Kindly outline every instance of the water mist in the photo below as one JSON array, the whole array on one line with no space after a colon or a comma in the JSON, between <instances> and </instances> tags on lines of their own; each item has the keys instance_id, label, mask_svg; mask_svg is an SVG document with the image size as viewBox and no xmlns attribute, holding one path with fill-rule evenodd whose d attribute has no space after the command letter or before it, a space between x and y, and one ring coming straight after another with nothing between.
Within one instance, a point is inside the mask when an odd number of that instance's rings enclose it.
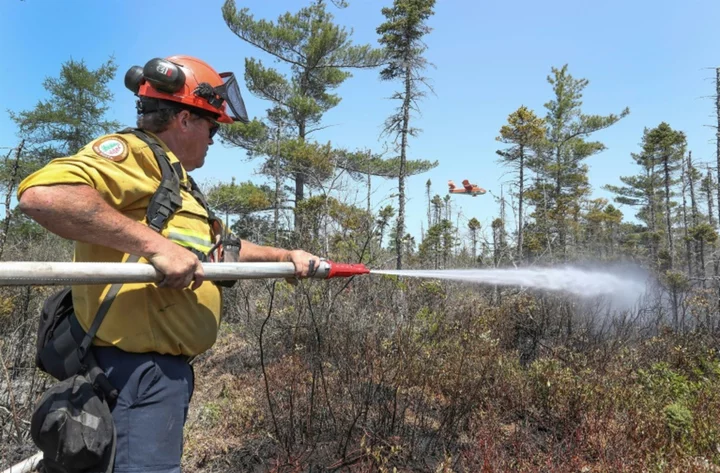
<instances>
[{"instance_id":1,"label":"water mist","mask_svg":"<svg viewBox=\"0 0 720 473\"><path fill-rule=\"evenodd\" d=\"M372 274L394 275L404 277L429 278L451 280L482 284L505 286L517 286L523 288L562 292L585 298L607 298L615 308L628 308L637 303L646 292L648 281L648 274L637 268L616 268L590 269L568 266L557 267L506 269L431 270L371 270Z\"/></svg>"}]
</instances>

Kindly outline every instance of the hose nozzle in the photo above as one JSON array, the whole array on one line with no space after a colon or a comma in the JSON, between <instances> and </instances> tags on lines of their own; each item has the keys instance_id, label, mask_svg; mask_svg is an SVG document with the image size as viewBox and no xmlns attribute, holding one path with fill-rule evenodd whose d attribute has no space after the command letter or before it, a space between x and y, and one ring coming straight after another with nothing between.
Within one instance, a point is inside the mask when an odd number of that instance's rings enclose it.
<instances>
[{"instance_id":1,"label":"hose nozzle","mask_svg":"<svg viewBox=\"0 0 720 473\"><path fill-rule=\"evenodd\" d=\"M326 279L340 277L350 277L363 274L369 274L370 270L363 264L357 264L337 263L327 260L321 260L317 268L313 274L313 278ZM313 273L313 268L311 264L310 272Z\"/></svg>"}]
</instances>

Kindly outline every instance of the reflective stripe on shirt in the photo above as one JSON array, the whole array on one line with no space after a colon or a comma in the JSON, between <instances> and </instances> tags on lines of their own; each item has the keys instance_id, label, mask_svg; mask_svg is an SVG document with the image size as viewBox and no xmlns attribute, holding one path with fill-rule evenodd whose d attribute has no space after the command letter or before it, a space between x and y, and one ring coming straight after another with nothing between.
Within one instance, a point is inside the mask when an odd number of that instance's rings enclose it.
<instances>
[{"instance_id":1,"label":"reflective stripe on shirt","mask_svg":"<svg viewBox=\"0 0 720 473\"><path fill-rule=\"evenodd\" d=\"M188 246L197 250L205 254L212 248L212 243L208 236L189 230L175 228L169 231L168 236L169 239L176 242L182 246Z\"/></svg>"}]
</instances>

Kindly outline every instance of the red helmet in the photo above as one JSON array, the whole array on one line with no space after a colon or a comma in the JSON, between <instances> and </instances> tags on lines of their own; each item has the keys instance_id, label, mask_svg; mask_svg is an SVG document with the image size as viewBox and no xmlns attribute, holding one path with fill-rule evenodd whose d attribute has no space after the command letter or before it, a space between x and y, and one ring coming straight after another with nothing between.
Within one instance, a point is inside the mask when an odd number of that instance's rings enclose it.
<instances>
[{"instance_id":1,"label":"red helmet","mask_svg":"<svg viewBox=\"0 0 720 473\"><path fill-rule=\"evenodd\" d=\"M125 85L140 98L139 108L141 112L152 111L172 105L162 102L175 102L195 111L208 115L223 123L231 123L235 121L248 122L248 117L234 73L218 73L205 62L196 58L178 55L165 58L156 58L149 61L144 67L134 66L125 74Z\"/></svg>"}]
</instances>

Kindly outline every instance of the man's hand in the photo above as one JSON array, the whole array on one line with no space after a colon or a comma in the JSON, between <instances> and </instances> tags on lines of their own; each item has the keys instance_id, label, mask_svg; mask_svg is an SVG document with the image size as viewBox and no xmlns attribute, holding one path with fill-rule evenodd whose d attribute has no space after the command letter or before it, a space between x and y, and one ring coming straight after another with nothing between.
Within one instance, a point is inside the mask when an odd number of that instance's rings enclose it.
<instances>
[{"instance_id":1,"label":"man's hand","mask_svg":"<svg viewBox=\"0 0 720 473\"><path fill-rule=\"evenodd\" d=\"M163 245L160 251L151 255L147 259L152 265L166 277L157 286L175 289L185 289L192 283L191 289L194 290L200 287L204 279L204 274L202 264L196 255L190 251L168 240L167 245Z\"/></svg>"},{"instance_id":2,"label":"man's hand","mask_svg":"<svg viewBox=\"0 0 720 473\"><path fill-rule=\"evenodd\" d=\"M268 246L262 246L242 239L239 257L239 261L244 262L293 262L295 275L291 278L286 278L286 281L291 284L296 284L299 278L311 277L319 266L320 258L312 254L302 250L289 250ZM310 271L310 262L313 261L313 269Z\"/></svg>"},{"instance_id":3,"label":"man's hand","mask_svg":"<svg viewBox=\"0 0 720 473\"><path fill-rule=\"evenodd\" d=\"M293 250L287 252L284 261L291 262L295 265L295 278L287 278L286 281L292 284L297 284L297 278L302 278L311 277L317 269L320 262L320 258L303 250ZM312 262L312 271L311 272L311 260Z\"/></svg>"}]
</instances>

